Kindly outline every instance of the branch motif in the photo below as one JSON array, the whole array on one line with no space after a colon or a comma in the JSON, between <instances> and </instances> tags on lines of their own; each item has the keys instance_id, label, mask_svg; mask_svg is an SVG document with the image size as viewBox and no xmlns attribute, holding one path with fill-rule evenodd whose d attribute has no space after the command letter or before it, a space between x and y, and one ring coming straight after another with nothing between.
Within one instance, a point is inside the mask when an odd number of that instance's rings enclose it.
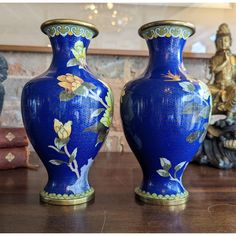
<instances>
[{"instance_id":1,"label":"branch motif","mask_svg":"<svg viewBox=\"0 0 236 236\"><path fill-rule=\"evenodd\" d=\"M183 173L178 179L177 175L178 171L182 169L184 170L187 166L188 163L185 161L181 162L174 167L174 171L175 170L173 177L169 171L170 170L172 166L171 162L167 159L163 157L161 158L160 159L160 163L163 169L159 169L156 171L160 176L165 177L170 177L168 178L172 181L178 182L184 191L185 188L183 186L182 181L182 177Z\"/></svg>"},{"instance_id":2,"label":"branch motif","mask_svg":"<svg viewBox=\"0 0 236 236\"><path fill-rule=\"evenodd\" d=\"M71 49L72 55L73 53L74 58L70 59L67 63L67 67L69 67L78 65L80 69L83 69L89 72L88 69L86 59L86 49L84 45L83 41L79 40L73 45L75 46Z\"/></svg>"},{"instance_id":3,"label":"branch motif","mask_svg":"<svg viewBox=\"0 0 236 236\"><path fill-rule=\"evenodd\" d=\"M66 102L72 99L76 96L88 97L99 102L103 106L91 112L90 119L91 120L101 115L102 115L100 119L96 123L89 127L84 130L86 132L93 132L98 134L97 141L95 147L100 143L104 142L107 133L112 121L113 111L113 96L111 91L109 87L106 95L104 100L94 91L98 88L92 83L86 82L79 77L75 75L67 73L68 74L58 76L57 78L60 82L57 84L64 89L60 94L60 101Z\"/></svg>"},{"instance_id":4,"label":"branch motif","mask_svg":"<svg viewBox=\"0 0 236 236\"><path fill-rule=\"evenodd\" d=\"M208 104L208 100L210 97L210 104L211 102L211 95L207 87L203 82L199 81L199 84L200 88L196 94L196 88L194 84L189 82L180 82L179 85L184 89L182 90L186 92L189 93L183 97L184 101L187 102L183 109L182 114L185 114L192 115L192 123L194 124L206 119L210 120L211 110L211 105ZM205 122L202 130L199 130L191 132L186 139L187 142L192 143L198 139L199 143L202 143L205 137L207 130L208 126L208 122ZM198 97L203 103L205 105L201 105L193 101L194 97Z\"/></svg>"},{"instance_id":5,"label":"branch motif","mask_svg":"<svg viewBox=\"0 0 236 236\"><path fill-rule=\"evenodd\" d=\"M50 160L49 162L54 165L58 165L66 164L71 170L71 171L75 173L77 177L78 180L80 176L79 173L78 166L76 158L77 154L77 148L75 148L71 154L69 151L67 145L70 139L70 137L72 130L72 121L69 121L64 124L57 119L54 119L54 130L58 136L54 140L54 145L50 145L47 147L51 148L59 153L60 153L67 156L69 160L68 161L64 161L55 159Z\"/></svg>"}]
</instances>

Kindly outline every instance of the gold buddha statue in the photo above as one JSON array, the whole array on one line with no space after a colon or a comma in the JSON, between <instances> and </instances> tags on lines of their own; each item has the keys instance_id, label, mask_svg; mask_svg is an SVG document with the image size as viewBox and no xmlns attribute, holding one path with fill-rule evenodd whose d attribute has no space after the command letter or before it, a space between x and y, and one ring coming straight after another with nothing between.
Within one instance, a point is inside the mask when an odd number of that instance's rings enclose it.
<instances>
[{"instance_id":1,"label":"gold buddha statue","mask_svg":"<svg viewBox=\"0 0 236 236\"><path fill-rule=\"evenodd\" d=\"M208 85L212 94L213 100L213 107L212 114L225 114L229 118L233 118L233 116L236 111L234 108L236 104L236 60L235 56L231 52L230 47L232 44L232 40L230 31L227 24L224 23L219 26L216 36L215 44L217 50L215 54L210 61L210 72L212 75L211 79Z\"/></svg>"},{"instance_id":2,"label":"gold buddha statue","mask_svg":"<svg viewBox=\"0 0 236 236\"><path fill-rule=\"evenodd\" d=\"M236 119L235 115L236 113L236 60L235 55L232 54L230 49L232 42L231 34L227 24L223 23L219 27L217 31L215 43L216 47L216 53L210 60L210 72L212 76L208 84L208 86L211 92L213 101L212 116L211 123L208 128L206 137L203 143L193 161L199 162L201 164L208 164L223 169L236 168Z\"/></svg>"}]
</instances>

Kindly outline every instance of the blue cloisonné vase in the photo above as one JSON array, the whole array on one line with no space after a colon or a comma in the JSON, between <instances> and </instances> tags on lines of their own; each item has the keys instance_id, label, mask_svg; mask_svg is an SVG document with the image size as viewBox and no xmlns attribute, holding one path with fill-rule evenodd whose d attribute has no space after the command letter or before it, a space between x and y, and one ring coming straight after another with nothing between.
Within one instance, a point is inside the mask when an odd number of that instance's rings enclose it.
<instances>
[{"instance_id":1,"label":"blue cloisonn\u00e9 vase","mask_svg":"<svg viewBox=\"0 0 236 236\"><path fill-rule=\"evenodd\" d=\"M192 24L179 21L158 21L143 25L139 30L139 35L146 40L149 50L150 57L148 66L144 73L137 79L129 82L124 86L121 96L121 115L125 136L141 167L143 172L143 181L140 187L135 189L136 196L143 201L151 204L170 205L176 205L185 203L188 197L188 193L182 183L182 178L184 171L194 155L198 150L206 134L209 118L211 111L211 96L209 90L205 84L190 77L184 67L182 57L182 52L187 38L194 34L195 29Z\"/></svg>"},{"instance_id":2,"label":"blue cloisonn\u00e9 vase","mask_svg":"<svg viewBox=\"0 0 236 236\"><path fill-rule=\"evenodd\" d=\"M46 72L27 83L24 87L22 94L22 112L23 122L30 140L34 148L47 170L48 174L48 182L43 190L40 194L40 199L44 202L59 205L71 205L83 203L92 199L94 195L94 189L89 185L88 178L88 173L91 166L108 133L112 121L113 105L113 98L111 90L105 83L97 79L91 72L86 62L86 53L91 39L95 37L98 32L94 25L81 21L75 20L58 19L47 21L41 25L41 29L50 39L53 51L53 58L50 67Z\"/></svg>"}]
</instances>

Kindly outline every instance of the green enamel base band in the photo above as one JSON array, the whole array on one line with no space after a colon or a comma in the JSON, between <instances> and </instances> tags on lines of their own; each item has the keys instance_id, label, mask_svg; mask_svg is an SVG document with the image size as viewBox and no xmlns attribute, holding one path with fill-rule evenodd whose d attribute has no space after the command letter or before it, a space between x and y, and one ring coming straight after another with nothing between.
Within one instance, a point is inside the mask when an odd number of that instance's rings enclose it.
<instances>
[{"instance_id":1,"label":"green enamel base band","mask_svg":"<svg viewBox=\"0 0 236 236\"><path fill-rule=\"evenodd\" d=\"M93 188L92 188L87 191L83 193L79 194L69 194L71 195L65 194L60 194L50 193L43 191L40 194L40 199L41 201L49 204L58 205L75 205L85 203L93 199L95 194L95 192Z\"/></svg>"},{"instance_id":2,"label":"green enamel base band","mask_svg":"<svg viewBox=\"0 0 236 236\"><path fill-rule=\"evenodd\" d=\"M173 195L175 194L170 195L166 194L168 195L154 194L156 193L151 194L147 192L143 191L138 187L135 190L136 197L142 201L146 203L157 205L178 205L186 203L186 202L188 199L189 194L186 190L183 194L179 194Z\"/></svg>"}]
</instances>

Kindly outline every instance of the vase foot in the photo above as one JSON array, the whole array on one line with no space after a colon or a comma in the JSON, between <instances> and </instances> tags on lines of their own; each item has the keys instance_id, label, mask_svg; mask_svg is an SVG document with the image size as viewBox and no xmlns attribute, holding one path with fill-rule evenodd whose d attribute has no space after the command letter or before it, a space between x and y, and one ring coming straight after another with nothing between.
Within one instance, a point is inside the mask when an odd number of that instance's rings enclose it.
<instances>
[{"instance_id":1,"label":"vase foot","mask_svg":"<svg viewBox=\"0 0 236 236\"><path fill-rule=\"evenodd\" d=\"M154 205L163 205L172 206L177 205L184 204L187 202L188 198L189 195L187 191L182 194L172 195L160 195L147 193L144 191L142 191L138 186L135 190L135 192L136 198L137 198L143 202Z\"/></svg>"},{"instance_id":2,"label":"vase foot","mask_svg":"<svg viewBox=\"0 0 236 236\"><path fill-rule=\"evenodd\" d=\"M79 194L69 194L71 195L63 194L64 195L60 194L49 193L44 191L40 193L40 201L46 203L54 205L76 205L85 203L90 201L94 198L95 194L95 192L93 188L92 188L87 191L83 193Z\"/></svg>"}]
</instances>

